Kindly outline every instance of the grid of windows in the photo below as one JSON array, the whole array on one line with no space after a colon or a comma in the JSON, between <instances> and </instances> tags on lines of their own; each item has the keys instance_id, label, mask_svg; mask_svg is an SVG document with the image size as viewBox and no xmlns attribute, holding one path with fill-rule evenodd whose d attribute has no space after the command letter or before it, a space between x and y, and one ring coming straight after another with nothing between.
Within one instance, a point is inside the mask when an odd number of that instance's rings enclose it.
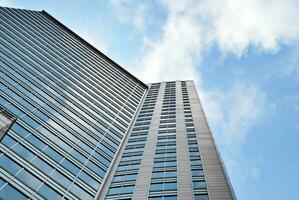
<instances>
[{"instance_id":1,"label":"grid of windows","mask_svg":"<svg viewBox=\"0 0 299 200\"><path fill-rule=\"evenodd\" d=\"M158 84L152 84L147 94L133 128L125 149L123 153L117 169L107 194L106 199L129 199L132 197L140 164L142 157L150 126L154 109L156 102L160 86L159 82Z\"/></svg>"},{"instance_id":2,"label":"grid of windows","mask_svg":"<svg viewBox=\"0 0 299 200\"><path fill-rule=\"evenodd\" d=\"M112 63L87 45L75 35L44 12L40 12L6 8L0 8L0 81L0 105L15 115L17 120L2 140L0 146L0 178L3 183L0 187L0 197L5 199L20 199L24 198L47 199L93 199L123 137L127 130L141 100L146 88ZM17 191L8 195L8 191ZM15 198L8 196L16 194ZM131 188L124 188L128 192ZM130 161L132 165L137 163Z\"/></svg>"},{"instance_id":3,"label":"grid of windows","mask_svg":"<svg viewBox=\"0 0 299 200\"><path fill-rule=\"evenodd\" d=\"M152 174L151 178L151 182L149 190L149 199L177 199L177 169L176 138L176 86L175 82L167 82L165 88L160 121L156 146L155 155Z\"/></svg>"},{"instance_id":4,"label":"grid of windows","mask_svg":"<svg viewBox=\"0 0 299 200\"><path fill-rule=\"evenodd\" d=\"M207 188L204 176L204 174L201 160L199 148L197 141L193 120L191 112L191 108L185 81L182 81L181 84L183 100L184 111L185 119L185 124L187 135L188 141L188 145L190 161L192 178L192 184L194 192L194 198L197 200L208 200Z\"/></svg>"}]
</instances>

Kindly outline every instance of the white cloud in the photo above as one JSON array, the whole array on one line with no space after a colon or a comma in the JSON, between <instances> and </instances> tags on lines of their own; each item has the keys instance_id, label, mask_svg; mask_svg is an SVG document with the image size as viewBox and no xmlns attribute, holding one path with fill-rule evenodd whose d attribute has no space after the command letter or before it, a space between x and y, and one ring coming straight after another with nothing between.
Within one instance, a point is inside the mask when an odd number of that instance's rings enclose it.
<instances>
[{"instance_id":1,"label":"white cloud","mask_svg":"<svg viewBox=\"0 0 299 200\"><path fill-rule=\"evenodd\" d=\"M151 20L149 15L148 14L148 8L146 4L142 4L139 2L135 0L113 0L109 2L115 15L120 22L129 24L133 25L136 29L140 31L144 31L147 25Z\"/></svg>"},{"instance_id":2,"label":"white cloud","mask_svg":"<svg viewBox=\"0 0 299 200\"><path fill-rule=\"evenodd\" d=\"M144 55L137 65L142 67L136 72L144 81L151 82L159 80L188 79L196 79L197 75L196 65L200 60L201 40L200 27L197 27L193 19L189 16L183 16L172 15L167 20L162 38L160 40L152 42L148 38L146 44L150 44L149 48L145 50Z\"/></svg>"},{"instance_id":3,"label":"white cloud","mask_svg":"<svg viewBox=\"0 0 299 200\"><path fill-rule=\"evenodd\" d=\"M237 80L234 85L230 88L224 91L224 90L215 89L211 91L206 91L202 93L202 99L207 116L213 128L218 133L216 133L218 141L221 141L223 145L229 147L230 153L238 151L245 138L248 131L250 127L254 124L262 117L265 106L265 96L261 90L256 86L252 84L245 84Z\"/></svg>"},{"instance_id":4,"label":"white cloud","mask_svg":"<svg viewBox=\"0 0 299 200\"><path fill-rule=\"evenodd\" d=\"M10 0L0 0L0 6L10 7L17 8L24 8L22 6L15 3L14 1Z\"/></svg>"},{"instance_id":5,"label":"white cloud","mask_svg":"<svg viewBox=\"0 0 299 200\"><path fill-rule=\"evenodd\" d=\"M137 62L137 74L141 75L142 79L146 81L152 81L164 79L193 79L200 77L200 73L197 73L197 67L203 52L212 45L217 45L223 54L232 53L240 57L252 46L264 52L278 52L280 44L288 44L295 41L299 41L299 11L299 2L294 0L273 0L269 1L265 0L205 0L201 1L193 0L162 0L162 4L168 12L168 16L165 24L163 28L163 33L160 39L155 41L145 37L145 43L143 49L146 49L142 57ZM120 15L126 16L124 13ZM199 82L201 78L197 78Z\"/></svg>"}]
</instances>

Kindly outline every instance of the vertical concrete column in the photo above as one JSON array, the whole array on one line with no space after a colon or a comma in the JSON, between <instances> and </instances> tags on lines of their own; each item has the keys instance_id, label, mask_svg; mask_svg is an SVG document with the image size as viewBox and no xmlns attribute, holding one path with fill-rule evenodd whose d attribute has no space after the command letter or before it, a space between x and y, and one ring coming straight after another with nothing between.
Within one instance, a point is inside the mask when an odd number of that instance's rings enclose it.
<instances>
[{"instance_id":1,"label":"vertical concrete column","mask_svg":"<svg viewBox=\"0 0 299 200\"><path fill-rule=\"evenodd\" d=\"M203 165L203 168L207 185L208 192L210 200L235 200L235 197L229 181L224 168L221 162L221 159L218 153L211 133L204 114L195 86L193 81L187 81L186 83L191 107L194 124L200 150L200 153Z\"/></svg>"},{"instance_id":2,"label":"vertical concrete column","mask_svg":"<svg viewBox=\"0 0 299 200\"><path fill-rule=\"evenodd\" d=\"M160 122L160 118L162 107L165 87L166 83L162 82L160 86L160 89L157 98L156 104L154 110L150 127L147 140L145 146L142 160L141 161L139 172L137 178L134 192L133 199L138 200L144 200L148 198L148 193L150 185L151 180L151 176L153 168L153 164L155 155L155 150L157 139L159 126Z\"/></svg>"},{"instance_id":3,"label":"vertical concrete column","mask_svg":"<svg viewBox=\"0 0 299 200\"><path fill-rule=\"evenodd\" d=\"M177 144L176 142L177 150L177 157L178 189L178 199L186 199L191 200L194 198L192 184L192 178L191 171L189 154L188 147L187 135L185 125L185 120L183 103L181 85L181 81L177 81L176 84L176 136Z\"/></svg>"}]
</instances>

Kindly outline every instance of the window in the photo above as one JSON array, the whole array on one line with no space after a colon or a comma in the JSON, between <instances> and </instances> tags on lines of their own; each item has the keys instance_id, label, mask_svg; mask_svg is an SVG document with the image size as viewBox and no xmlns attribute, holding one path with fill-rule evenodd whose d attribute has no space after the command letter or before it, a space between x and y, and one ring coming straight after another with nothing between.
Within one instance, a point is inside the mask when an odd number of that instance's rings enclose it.
<instances>
[{"instance_id":1,"label":"window","mask_svg":"<svg viewBox=\"0 0 299 200\"><path fill-rule=\"evenodd\" d=\"M0 190L0 199L10 199L14 200L12 199L19 200L27 200L28 198L13 187L12 186L8 184L9 185L7 185L3 188Z\"/></svg>"},{"instance_id":2,"label":"window","mask_svg":"<svg viewBox=\"0 0 299 200\"><path fill-rule=\"evenodd\" d=\"M192 176L196 177L197 176L203 176L203 170L192 170Z\"/></svg>"},{"instance_id":3,"label":"window","mask_svg":"<svg viewBox=\"0 0 299 200\"><path fill-rule=\"evenodd\" d=\"M196 189L206 189L206 183L203 181L193 181L193 188Z\"/></svg>"},{"instance_id":4,"label":"window","mask_svg":"<svg viewBox=\"0 0 299 200\"><path fill-rule=\"evenodd\" d=\"M149 197L149 200L177 200L177 196L173 195L169 196L164 196L166 195L162 196L159 196Z\"/></svg>"},{"instance_id":5,"label":"window","mask_svg":"<svg viewBox=\"0 0 299 200\"><path fill-rule=\"evenodd\" d=\"M25 170L23 170L16 176L19 180L27 185L34 190L35 190L40 186L42 182L40 180L35 177L30 173L24 169Z\"/></svg>"},{"instance_id":6,"label":"window","mask_svg":"<svg viewBox=\"0 0 299 200\"><path fill-rule=\"evenodd\" d=\"M165 183L151 183L150 190L150 191L154 192L152 191L161 191L176 190L177 188L177 183L175 182L167 182Z\"/></svg>"},{"instance_id":7,"label":"window","mask_svg":"<svg viewBox=\"0 0 299 200\"><path fill-rule=\"evenodd\" d=\"M193 196L195 197L195 200L209 200L208 195L202 194L198 195Z\"/></svg>"},{"instance_id":8,"label":"window","mask_svg":"<svg viewBox=\"0 0 299 200\"><path fill-rule=\"evenodd\" d=\"M58 200L59 200L63 197L62 196L48 186L49 185L43 184L38 191L39 195L40 194L47 199Z\"/></svg>"},{"instance_id":9,"label":"window","mask_svg":"<svg viewBox=\"0 0 299 200\"><path fill-rule=\"evenodd\" d=\"M0 167L4 169L12 175L15 175L21 168L21 167L5 155L1 156L0 157Z\"/></svg>"}]
</instances>

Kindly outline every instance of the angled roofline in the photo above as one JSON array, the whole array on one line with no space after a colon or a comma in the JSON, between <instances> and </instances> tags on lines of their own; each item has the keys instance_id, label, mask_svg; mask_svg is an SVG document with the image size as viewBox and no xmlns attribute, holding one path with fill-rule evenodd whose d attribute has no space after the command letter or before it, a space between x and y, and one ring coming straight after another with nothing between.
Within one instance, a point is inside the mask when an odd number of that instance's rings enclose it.
<instances>
[{"instance_id":1,"label":"angled roofline","mask_svg":"<svg viewBox=\"0 0 299 200\"><path fill-rule=\"evenodd\" d=\"M136 81L146 89L148 89L148 86L144 83L121 66L106 55L93 46L77 34L62 23L48 13L44 10L40 11L47 17L58 25L60 26L77 39L91 49L96 53L103 57L103 58L107 60L123 72Z\"/></svg>"}]
</instances>

